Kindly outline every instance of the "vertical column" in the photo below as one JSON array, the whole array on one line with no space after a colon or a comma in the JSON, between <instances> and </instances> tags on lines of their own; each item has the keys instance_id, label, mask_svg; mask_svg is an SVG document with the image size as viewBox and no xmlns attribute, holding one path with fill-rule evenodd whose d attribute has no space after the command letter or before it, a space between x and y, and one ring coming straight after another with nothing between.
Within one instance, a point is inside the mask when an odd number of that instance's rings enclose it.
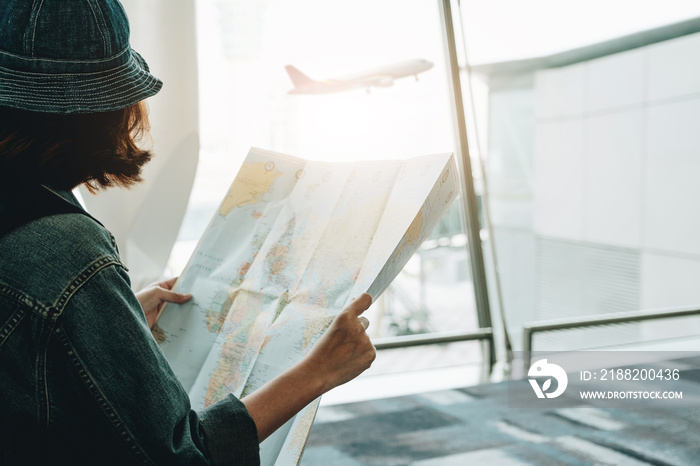
<instances>
[{"instance_id":1,"label":"vertical column","mask_svg":"<svg viewBox=\"0 0 700 466\"><path fill-rule=\"evenodd\" d=\"M465 226L465 232L467 236L478 320L481 328L492 327L492 323L480 233L480 227L478 215L478 206L474 187L465 114L457 53L451 4L451 0L441 0L440 6L443 30L450 69L450 82L452 90L453 106L458 135L457 146L457 158L462 175L461 180ZM489 360L491 367L495 361L493 337L490 341Z\"/></svg>"}]
</instances>

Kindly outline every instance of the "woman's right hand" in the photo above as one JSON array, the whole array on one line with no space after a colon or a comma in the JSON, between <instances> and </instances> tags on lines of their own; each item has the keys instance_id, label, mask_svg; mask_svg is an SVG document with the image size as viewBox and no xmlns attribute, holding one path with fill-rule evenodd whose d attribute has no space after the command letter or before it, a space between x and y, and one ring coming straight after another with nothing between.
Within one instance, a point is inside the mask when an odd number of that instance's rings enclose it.
<instances>
[{"instance_id":1,"label":"woman's right hand","mask_svg":"<svg viewBox=\"0 0 700 466\"><path fill-rule=\"evenodd\" d=\"M331 389L352 379L370 367L376 356L376 351L366 332L368 320L360 315L370 306L372 299L368 294L363 294L337 315L325 333L315 344L308 355L297 364L241 400L257 426L258 440L262 441L312 401Z\"/></svg>"},{"instance_id":2,"label":"woman's right hand","mask_svg":"<svg viewBox=\"0 0 700 466\"><path fill-rule=\"evenodd\" d=\"M351 380L370 367L376 356L376 350L372 344L366 332L369 322L362 314L371 305L372 297L366 293L353 301L342 311L336 316L330 326L324 334L316 343L304 362L314 368L314 374L318 377L322 377L323 393Z\"/></svg>"}]
</instances>

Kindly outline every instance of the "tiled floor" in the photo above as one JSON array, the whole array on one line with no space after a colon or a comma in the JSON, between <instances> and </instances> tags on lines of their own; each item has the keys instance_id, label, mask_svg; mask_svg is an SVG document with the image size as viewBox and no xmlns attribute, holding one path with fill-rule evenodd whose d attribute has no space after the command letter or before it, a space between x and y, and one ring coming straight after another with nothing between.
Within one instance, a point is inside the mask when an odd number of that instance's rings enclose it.
<instances>
[{"instance_id":1,"label":"tiled floor","mask_svg":"<svg viewBox=\"0 0 700 466\"><path fill-rule=\"evenodd\" d=\"M342 466L375 465L380 466L403 465L438 466L485 464L490 466L515 465L700 465L697 436L700 431L700 357L685 365L681 377L686 382L684 395L690 398L690 406L680 409L652 407L637 409L598 406L591 403L548 409L515 409L509 407L508 383L490 384L447 389L340 404L325 403L318 411L301 464L305 466L325 465Z\"/></svg>"}]
</instances>

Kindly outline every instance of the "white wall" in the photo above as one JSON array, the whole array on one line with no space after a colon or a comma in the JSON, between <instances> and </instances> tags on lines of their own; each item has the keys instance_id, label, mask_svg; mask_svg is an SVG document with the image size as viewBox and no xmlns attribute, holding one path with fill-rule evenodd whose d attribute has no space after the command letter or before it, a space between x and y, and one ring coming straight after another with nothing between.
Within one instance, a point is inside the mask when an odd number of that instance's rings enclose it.
<instances>
[{"instance_id":1,"label":"white wall","mask_svg":"<svg viewBox=\"0 0 700 466\"><path fill-rule=\"evenodd\" d=\"M131 190L113 189L95 196L83 191L82 196L89 211L104 223L116 237L122 258L129 268L134 287L139 287L149 281L158 279L163 273L185 211L196 169L199 147L198 90L194 0L121 0L131 21L131 44L147 61L153 74L165 82L161 92L149 100L151 128L155 157L144 170L145 182Z\"/></svg>"}]
</instances>

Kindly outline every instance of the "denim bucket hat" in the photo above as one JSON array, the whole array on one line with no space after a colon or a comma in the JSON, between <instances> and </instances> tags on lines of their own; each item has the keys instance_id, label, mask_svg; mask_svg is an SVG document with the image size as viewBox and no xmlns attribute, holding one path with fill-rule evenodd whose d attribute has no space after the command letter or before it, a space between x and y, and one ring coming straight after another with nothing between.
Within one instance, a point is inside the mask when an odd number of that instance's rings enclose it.
<instances>
[{"instance_id":1,"label":"denim bucket hat","mask_svg":"<svg viewBox=\"0 0 700 466\"><path fill-rule=\"evenodd\" d=\"M126 13L118 0L0 0L0 106L47 113L95 113L125 108L157 93L162 88L162 82L151 74L145 60L129 46L130 29Z\"/></svg>"}]
</instances>

